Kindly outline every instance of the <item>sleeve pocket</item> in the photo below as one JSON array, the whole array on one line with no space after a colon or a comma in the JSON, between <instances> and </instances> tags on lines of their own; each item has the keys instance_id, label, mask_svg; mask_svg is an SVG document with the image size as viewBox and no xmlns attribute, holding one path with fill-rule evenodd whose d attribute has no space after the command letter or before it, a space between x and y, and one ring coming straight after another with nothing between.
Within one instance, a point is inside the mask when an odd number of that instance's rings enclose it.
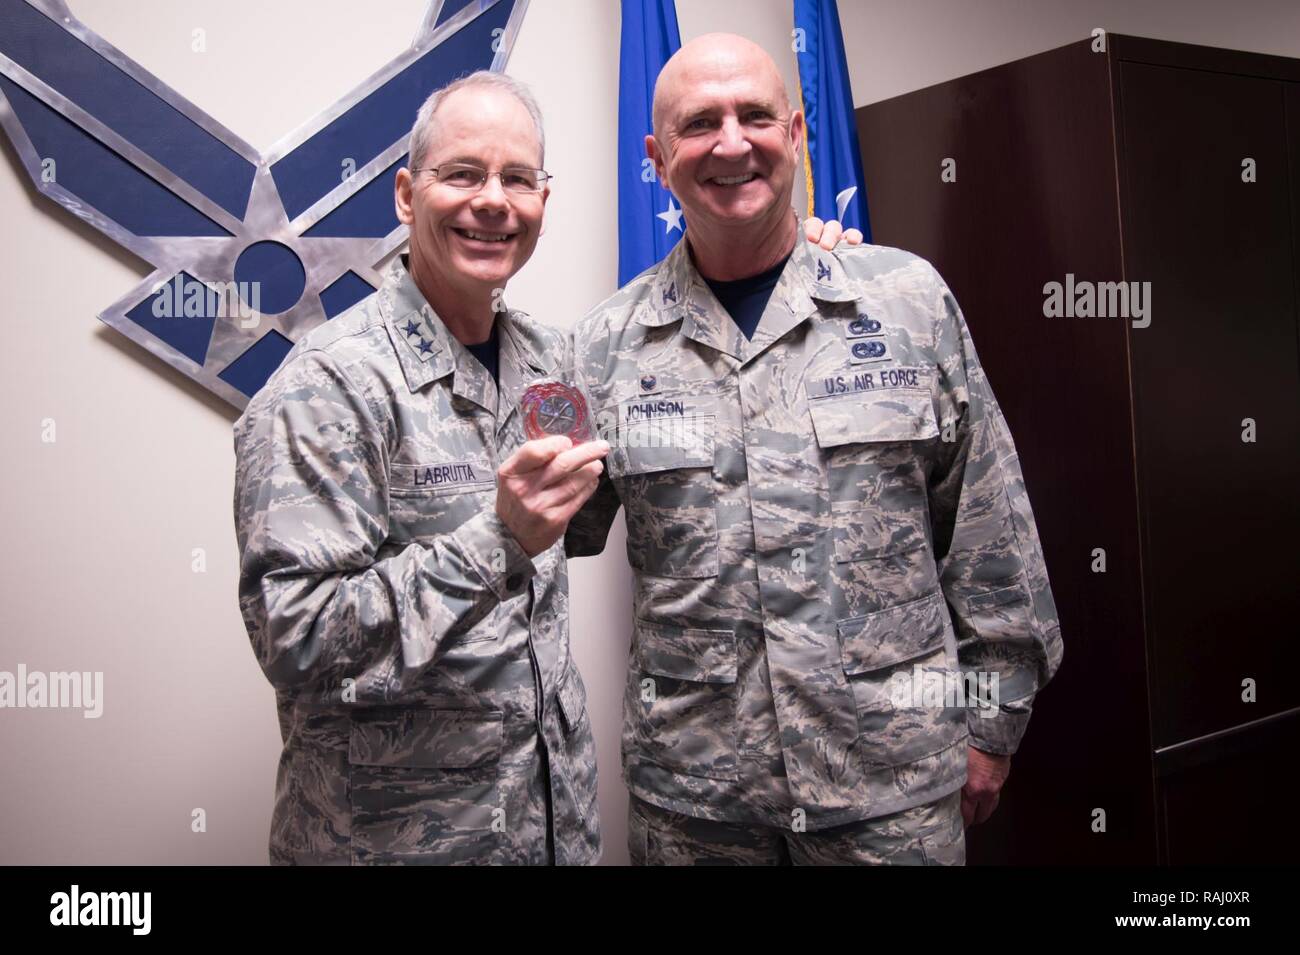
<instances>
[{"instance_id":1,"label":"sleeve pocket","mask_svg":"<svg viewBox=\"0 0 1300 955\"><path fill-rule=\"evenodd\" d=\"M1021 581L1010 586L975 594L967 598L968 622L979 640L1019 642L1030 642L1033 636L1032 599L1028 589Z\"/></svg>"}]
</instances>

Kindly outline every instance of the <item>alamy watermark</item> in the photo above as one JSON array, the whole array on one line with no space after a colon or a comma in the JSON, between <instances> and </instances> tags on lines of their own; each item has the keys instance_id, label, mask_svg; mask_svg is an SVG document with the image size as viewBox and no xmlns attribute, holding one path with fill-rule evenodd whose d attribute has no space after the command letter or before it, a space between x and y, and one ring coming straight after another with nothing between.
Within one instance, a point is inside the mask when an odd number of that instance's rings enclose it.
<instances>
[{"instance_id":1,"label":"alamy watermark","mask_svg":"<svg viewBox=\"0 0 1300 955\"><path fill-rule=\"evenodd\" d=\"M255 328L261 320L260 302L261 281L202 282L179 273L169 281L155 285L152 291L154 297L150 307L154 318L237 318L241 328Z\"/></svg>"},{"instance_id":2,"label":"alamy watermark","mask_svg":"<svg viewBox=\"0 0 1300 955\"><path fill-rule=\"evenodd\" d=\"M84 718L90 719L99 718L103 711L103 671L56 672L29 671L25 664L19 664L16 672L0 671L0 708L57 708L82 709Z\"/></svg>"},{"instance_id":3,"label":"alamy watermark","mask_svg":"<svg viewBox=\"0 0 1300 955\"><path fill-rule=\"evenodd\" d=\"M1043 313L1045 317L1116 318L1131 319L1133 328L1147 328L1151 322L1151 282L1108 282L1076 281L1073 273L1067 273L1064 283L1053 281L1043 285L1044 300Z\"/></svg>"},{"instance_id":4,"label":"alamy watermark","mask_svg":"<svg viewBox=\"0 0 1300 955\"><path fill-rule=\"evenodd\" d=\"M618 415L611 410L602 412L595 417L599 437L618 447L645 448L685 448L703 447L713 428L714 416L692 414L685 406L687 402L677 399L667 399L656 402L652 407L660 414L645 414L641 405L624 409L624 419L620 421Z\"/></svg>"},{"instance_id":5,"label":"alamy watermark","mask_svg":"<svg viewBox=\"0 0 1300 955\"><path fill-rule=\"evenodd\" d=\"M980 718L990 718L998 715L1000 703L999 674L995 672L968 670L962 671L927 669L918 664L913 666L910 674L905 671L897 671L889 678L889 699L896 709L973 707L977 709Z\"/></svg>"},{"instance_id":6,"label":"alamy watermark","mask_svg":"<svg viewBox=\"0 0 1300 955\"><path fill-rule=\"evenodd\" d=\"M151 891L112 892L82 892L78 884L73 884L68 892L56 892L51 897L50 924L54 926L130 926L134 935L148 935L151 930Z\"/></svg>"}]
</instances>

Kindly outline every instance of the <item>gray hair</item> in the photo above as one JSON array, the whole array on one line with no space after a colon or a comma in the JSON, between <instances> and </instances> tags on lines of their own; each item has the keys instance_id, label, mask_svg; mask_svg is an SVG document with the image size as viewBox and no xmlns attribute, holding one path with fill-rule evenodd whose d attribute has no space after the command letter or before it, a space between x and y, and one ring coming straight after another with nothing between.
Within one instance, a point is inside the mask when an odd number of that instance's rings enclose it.
<instances>
[{"instance_id":1,"label":"gray hair","mask_svg":"<svg viewBox=\"0 0 1300 955\"><path fill-rule=\"evenodd\" d=\"M475 87L501 90L515 97L526 109L533 121L536 131L543 164L545 148L542 114L536 100L527 86L520 81L502 73L485 70L480 70L459 78L431 94L420 108L409 138L408 167L414 169L422 162L429 148L432 137L435 114L447 96L463 88Z\"/></svg>"}]
</instances>

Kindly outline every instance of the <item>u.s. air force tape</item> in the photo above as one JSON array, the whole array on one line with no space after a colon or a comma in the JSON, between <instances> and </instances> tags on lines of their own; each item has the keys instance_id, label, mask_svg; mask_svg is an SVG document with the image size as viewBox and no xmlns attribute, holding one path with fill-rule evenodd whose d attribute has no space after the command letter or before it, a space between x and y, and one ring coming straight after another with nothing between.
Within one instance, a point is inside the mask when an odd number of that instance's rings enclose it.
<instances>
[{"instance_id":1,"label":"u.s. air force tape","mask_svg":"<svg viewBox=\"0 0 1300 955\"><path fill-rule=\"evenodd\" d=\"M539 379L526 388L520 401L520 406L525 433L528 439L544 438L553 435L567 435L575 445L593 439L593 435L586 398L577 387L551 379Z\"/></svg>"}]
</instances>

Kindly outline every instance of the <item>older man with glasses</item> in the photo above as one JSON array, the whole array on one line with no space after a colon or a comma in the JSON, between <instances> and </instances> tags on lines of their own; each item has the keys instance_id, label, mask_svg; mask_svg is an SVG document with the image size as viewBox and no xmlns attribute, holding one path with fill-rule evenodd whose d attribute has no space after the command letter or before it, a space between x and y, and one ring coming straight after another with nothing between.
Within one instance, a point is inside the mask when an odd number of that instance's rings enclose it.
<instances>
[{"instance_id":1,"label":"older man with glasses","mask_svg":"<svg viewBox=\"0 0 1300 955\"><path fill-rule=\"evenodd\" d=\"M548 191L540 111L526 87L503 75L480 71L447 86L424 103L411 134L410 168L398 172L395 185L397 216L410 227L409 247L374 296L303 338L236 424L236 522L241 555L240 604L255 653L275 691L283 740L269 850L273 863L592 863L600 856L594 749L583 685L568 644L563 529L596 486L606 445L594 441L574 448L564 435L526 441L518 405L530 381L562 373L566 338L501 304L501 289L530 257L540 233Z\"/></svg>"}]
</instances>

